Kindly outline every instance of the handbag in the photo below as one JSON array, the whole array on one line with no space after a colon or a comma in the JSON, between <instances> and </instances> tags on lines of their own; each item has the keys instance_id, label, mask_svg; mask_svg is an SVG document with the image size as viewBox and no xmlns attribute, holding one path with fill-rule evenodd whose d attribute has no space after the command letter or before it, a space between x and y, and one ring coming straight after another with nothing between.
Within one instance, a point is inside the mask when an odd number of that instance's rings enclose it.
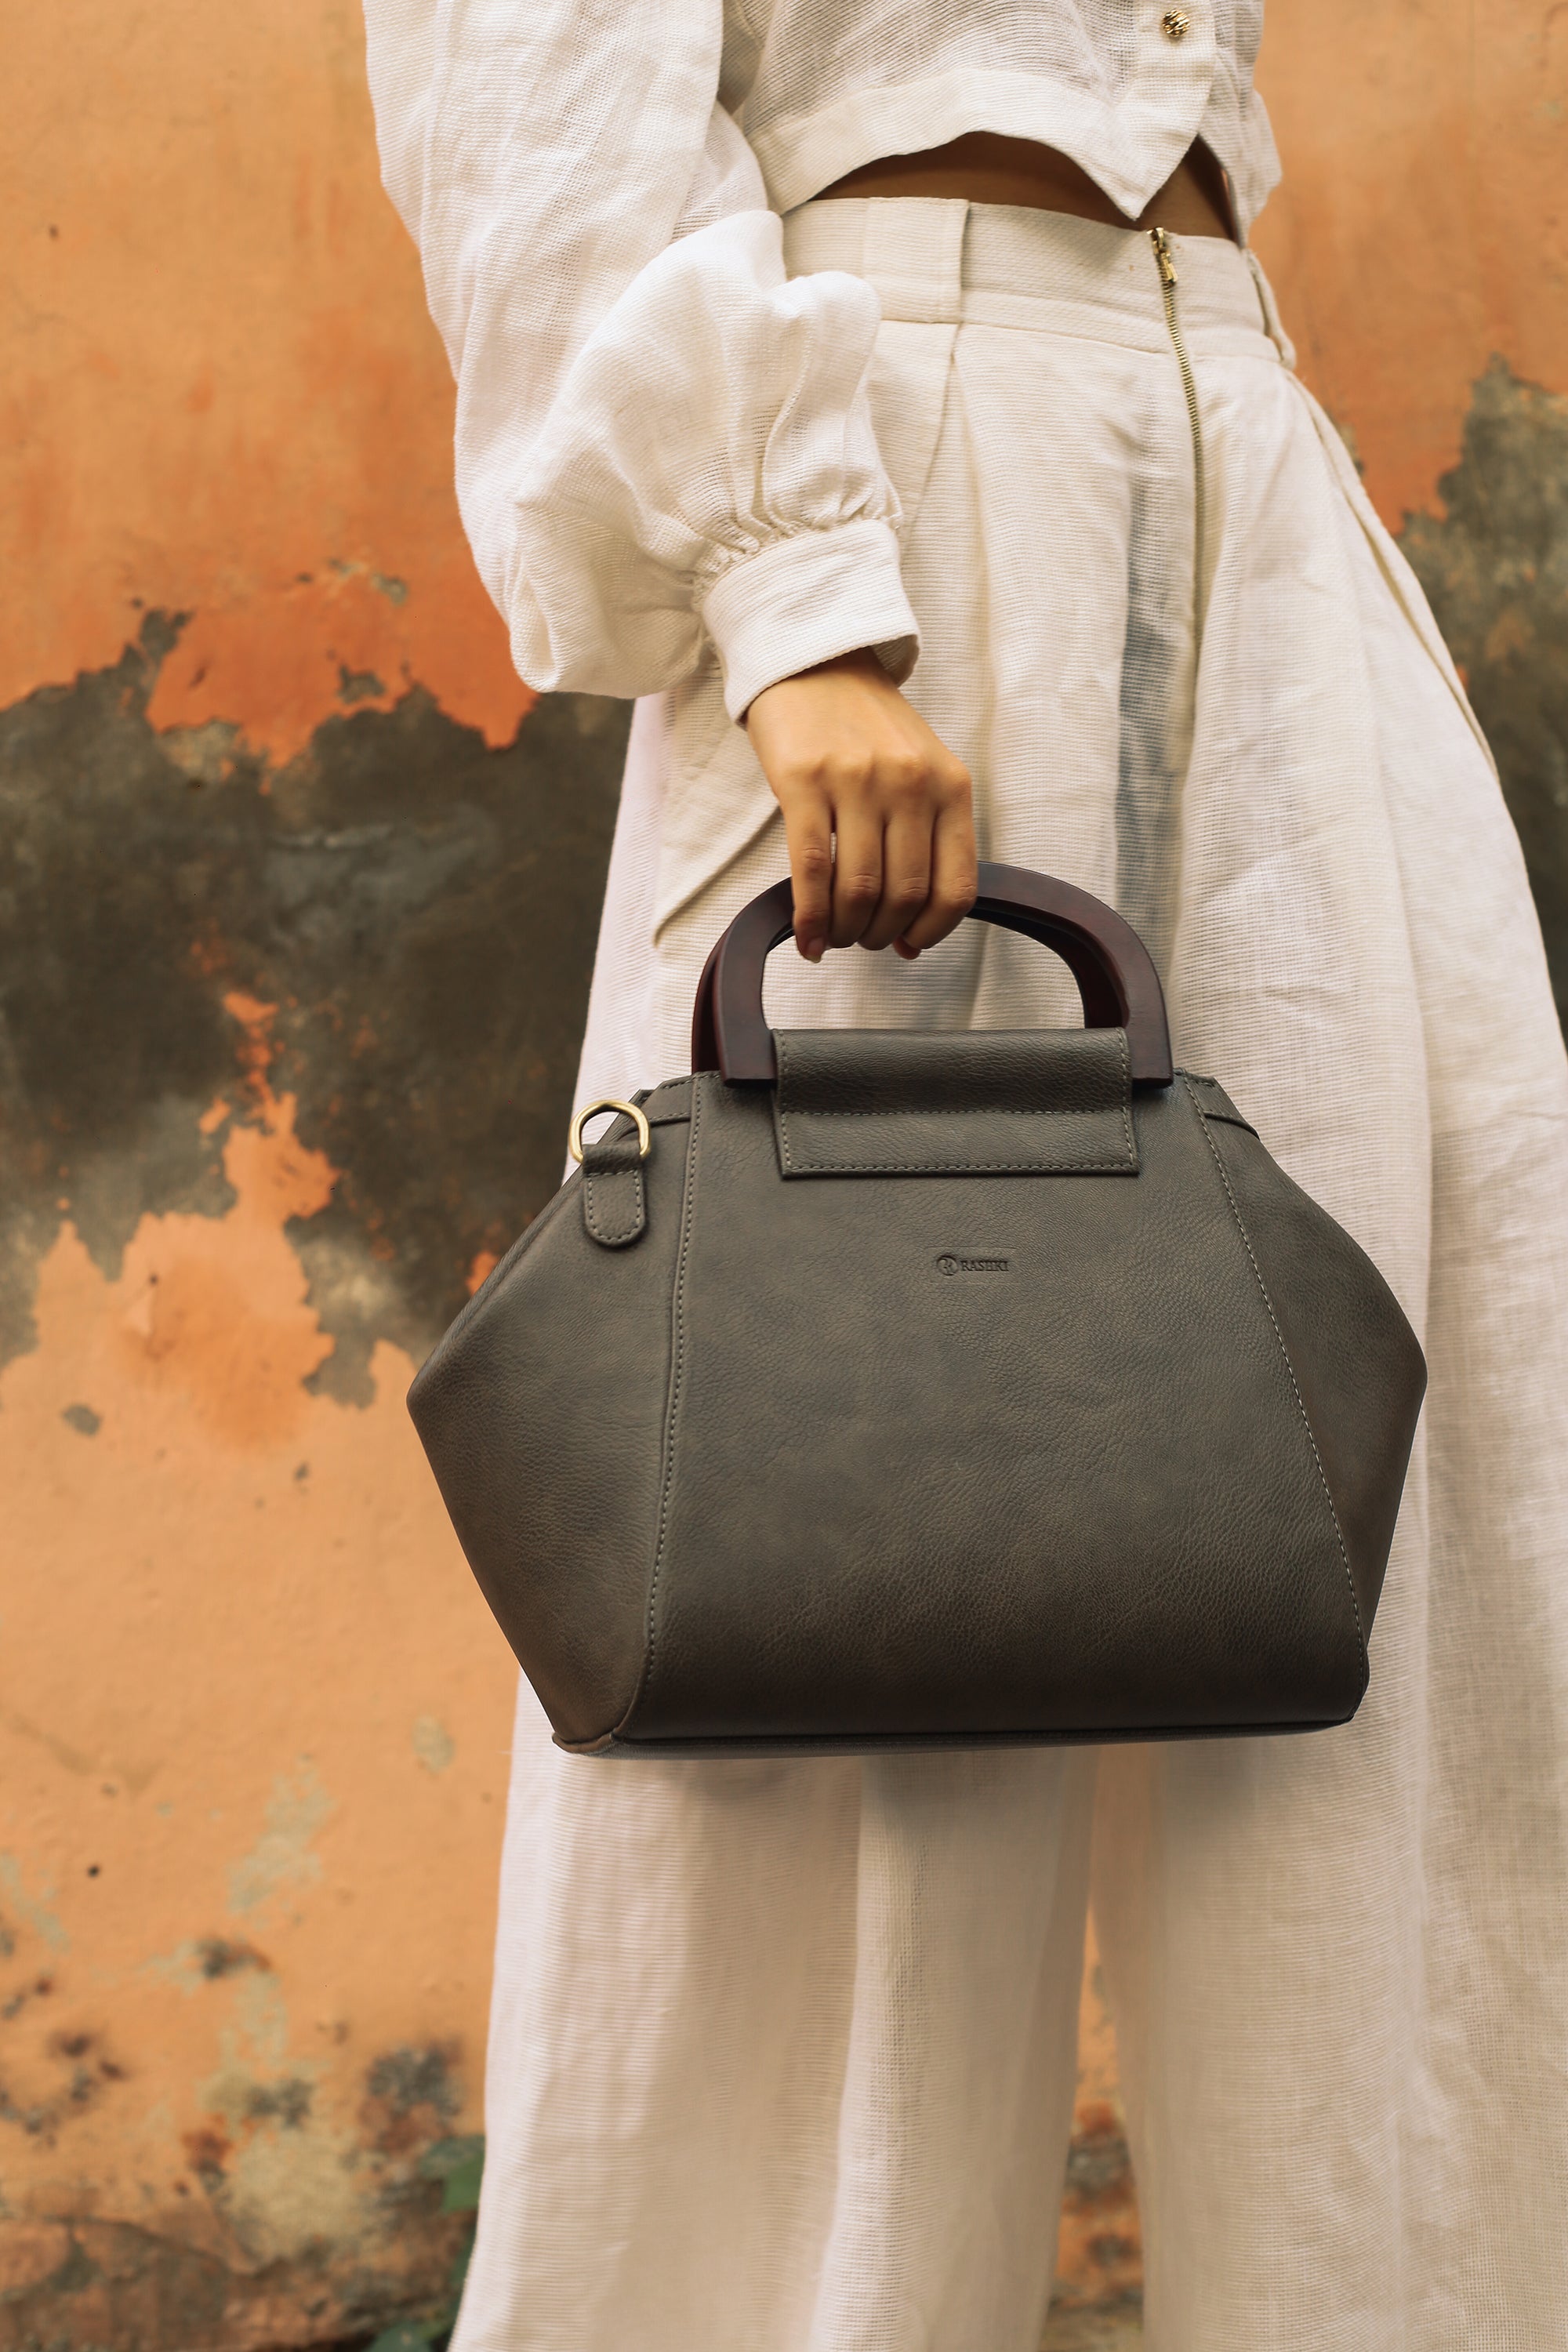
<instances>
[{"instance_id":1,"label":"handbag","mask_svg":"<svg viewBox=\"0 0 1568 2352\"><path fill-rule=\"evenodd\" d=\"M1022 869L985 864L972 917L1024 934L1062 956L1079 985L1085 1026L1026 1032L770 1031L762 1006L764 958L792 929L787 880L746 906L714 947L697 992L691 1073L573 1122L574 1172L460 1313L412 1383L409 1407L469 1564L565 1749L605 1757L812 1754L1304 1731L1348 1720L1368 1685L1367 1651L1426 1377L1421 1348L1390 1289L1358 1244L1287 1175L1216 1081L1174 1069L1155 966L1129 924L1080 889ZM598 1139L583 1141L584 1120L608 1108L617 1115Z\"/></svg>"}]
</instances>

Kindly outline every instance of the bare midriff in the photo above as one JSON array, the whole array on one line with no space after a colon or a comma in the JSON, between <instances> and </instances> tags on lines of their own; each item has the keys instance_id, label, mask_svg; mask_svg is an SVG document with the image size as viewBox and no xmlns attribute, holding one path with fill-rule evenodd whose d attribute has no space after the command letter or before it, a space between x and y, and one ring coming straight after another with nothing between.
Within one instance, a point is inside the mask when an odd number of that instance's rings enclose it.
<instances>
[{"instance_id":1,"label":"bare midriff","mask_svg":"<svg viewBox=\"0 0 1568 2352\"><path fill-rule=\"evenodd\" d=\"M1234 237L1226 175L1210 150L1198 141L1135 220L1121 210L1078 164L1061 152L1027 141L985 132L970 132L941 147L912 154L885 157L862 165L819 194L824 200L846 197L948 197L979 203L1055 211L1122 228L1163 227L1174 235Z\"/></svg>"}]
</instances>

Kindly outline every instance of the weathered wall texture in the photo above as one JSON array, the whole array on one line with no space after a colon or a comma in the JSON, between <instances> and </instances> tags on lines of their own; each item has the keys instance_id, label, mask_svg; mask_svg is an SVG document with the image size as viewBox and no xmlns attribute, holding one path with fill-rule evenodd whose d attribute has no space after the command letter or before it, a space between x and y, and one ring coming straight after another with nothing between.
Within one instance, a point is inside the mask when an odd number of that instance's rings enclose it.
<instances>
[{"instance_id":1,"label":"weathered wall texture","mask_svg":"<svg viewBox=\"0 0 1568 2352\"><path fill-rule=\"evenodd\" d=\"M402 1409L421 1350L555 1181L626 713L566 697L530 710L464 548L449 494L449 387L409 248L377 185L353 0L274 0L263 10L59 0L13 15L0 269L0 2350L150 2352L328 2341L438 2304L465 2226L443 2187L473 2151L511 1688L510 1663L456 1552ZM1276 11L1264 74L1291 178L1258 237L1315 383L1426 580L1494 740L1568 984L1568 289L1563 221L1568 14L1556 6L1323 3ZM1136 2229L1107 2029L1086 1981L1085 2084L1061 2244L1071 2304L1135 2296Z\"/></svg>"},{"instance_id":2,"label":"weathered wall texture","mask_svg":"<svg viewBox=\"0 0 1568 2352\"><path fill-rule=\"evenodd\" d=\"M1495 751L1543 917L1561 1010L1568 1007L1568 9L1551 0L1320 0L1314 6L1273 0L1261 73L1288 174L1260 223L1255 244L1278 288L1305 375L1346 436L1375 501L1421 577Z\"/></svg>"},{"instance_id":3,"label":"weathered wall texture","mask_svg":"<svg viewBox=\"0 0 1568 2352\"><path fill-rule=\"evenodd\" d=\"M401 1403L413 1362L555 1181L626 714L564 698L531 717L451 507L447 373L425 314L416 259L377 186L353 0L277 0L260 11L65 0L8 26L0 663L0 2347L262 2346L340 2336L441 2296L466 2221L443 2210L447 2177L476 2129L512 1674L444 1522Z\"/></svg>"}]
</instances>

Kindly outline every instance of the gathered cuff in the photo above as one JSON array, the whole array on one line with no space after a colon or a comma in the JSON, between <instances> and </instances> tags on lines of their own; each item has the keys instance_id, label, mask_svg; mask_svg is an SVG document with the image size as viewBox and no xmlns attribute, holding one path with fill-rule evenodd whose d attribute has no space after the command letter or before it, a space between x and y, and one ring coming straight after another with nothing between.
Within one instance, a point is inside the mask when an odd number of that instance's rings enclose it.
<instances>
[{"instance_id":1,"label":"gathered cuff","mask_svg":"<svg viewBox=\"0 0 1568 2352\"><path fill-rule=\"evenodd\" d=\"M919 652L919 628L902 583L897 538L889 522L862 518L829 530L810 530L772 542L721 571L701 603L702 620L718 650L724 673L726 708L737 722L763 688L825 661L861 649L872 649L899 685L912 672Z\"/></svg>"}]
</instances>

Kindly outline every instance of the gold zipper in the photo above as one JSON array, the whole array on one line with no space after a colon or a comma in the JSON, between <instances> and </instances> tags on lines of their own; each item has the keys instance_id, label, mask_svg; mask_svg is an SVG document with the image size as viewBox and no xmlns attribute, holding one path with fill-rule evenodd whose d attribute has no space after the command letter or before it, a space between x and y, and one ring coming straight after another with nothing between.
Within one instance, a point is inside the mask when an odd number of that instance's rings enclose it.
<instances>
[{"instance_id":1,"label":"gold zipper","mask_svg":"<svg viewBox=\"0 0 1568 2352\"><path fill-rule=\"evenodd\" d=\"M1178 278L1167 233L1158 225L1149 232L1158 268L1167 325L1181 375L1190 420L1194 471L1194 646L1201 643L1205 530L1205 484L1201 420L1195 382L1189 354L1180 323L1176 297Z\"/></svg>"}]
</instances>

